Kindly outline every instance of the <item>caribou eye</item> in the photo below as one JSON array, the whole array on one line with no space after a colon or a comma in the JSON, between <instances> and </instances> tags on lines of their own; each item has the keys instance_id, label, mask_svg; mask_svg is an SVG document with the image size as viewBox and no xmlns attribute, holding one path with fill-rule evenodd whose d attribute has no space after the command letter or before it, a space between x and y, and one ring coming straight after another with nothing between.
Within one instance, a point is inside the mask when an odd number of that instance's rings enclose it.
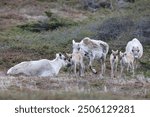
<instances>
[{"instance_id":1,"label":"caribou eye","mask_svg":"<svg viewBox=\"0 0 150 117\"><path fill-rule=\"evenodd\" d=\"M139 52L139 50L136 51Z\"/></svg>"},{"instance_id":2,"label":"caribou eye","mask_svg":"<svg viewBox=\"0 0 150 117\"><path fill-rule=\"evenodd\" d=\"M134 52L134 50L131 51Z\"/></svg>"}]
</instances>

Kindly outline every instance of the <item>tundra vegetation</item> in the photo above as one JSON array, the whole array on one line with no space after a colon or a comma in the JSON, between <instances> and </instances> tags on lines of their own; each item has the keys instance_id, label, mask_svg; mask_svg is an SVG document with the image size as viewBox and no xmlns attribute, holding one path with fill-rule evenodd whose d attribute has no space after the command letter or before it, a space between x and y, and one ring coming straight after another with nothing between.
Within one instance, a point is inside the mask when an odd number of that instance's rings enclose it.
<instances>
[{"instance_id":1,"label":"tundra vegetation","mask_svg":"<svg viewBox=\"0 0 150 117\"><path fill-rule=\"evenodd\" d=\"M150 99L150 27L150 0L71 0L1 0L0 5L0 99ZM85 72L84 77L79 77L69 76L67 67L60 71L57 77L45 77L47 78L19 76L10 76L6 75L7 70L13 66L23 61L27 61L43 59L47 59L51 60L55 58L55 54L59 52L66 53L72 53L72 40L79 42L85 37L89 37L93 39L99 40L99 39L108 43L110 48L106 60L106 76L101 80L98 74L93 74L87 67L88 61L85 65ZM109 58L112 50L125 51L126 44L134 38L137 38L142 43L144 52L142 57L139 62L139 67L134 71L136 76L132 77L132 73L128 72L122 77L112 79L110 75L111 69ZM97 69L101 69L98 63L94 62L93 66ZM118 66L118 71L115 75L119 76L120 71L119 64Z\"/></svg>"}]
</instances>

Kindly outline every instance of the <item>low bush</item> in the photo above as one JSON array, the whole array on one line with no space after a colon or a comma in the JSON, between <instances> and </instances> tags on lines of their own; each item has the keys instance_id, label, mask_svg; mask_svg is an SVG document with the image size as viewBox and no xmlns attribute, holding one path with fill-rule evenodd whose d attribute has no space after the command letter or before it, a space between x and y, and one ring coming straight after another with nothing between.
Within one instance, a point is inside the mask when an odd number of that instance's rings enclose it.
<instances>
[{"instance_id":1,"label":"low bush","mask_svg":"<svg viewBox=\"0 0 150 117\"><path fill-rule=\"evenodd\" d=\"M49 19L47 22L46 20L44 21L35 22L22 25L19 25L18 27L24 30L26 30L34 32L38 32L51 30L55 30L61 27L67 27L76 25L78 23L71 21L72 20L62 18L58 16L54 15L50 12L46 11L48 12L45 12L46 14L49 18Z\"/></svg>"},{"instance_id":2,"label":"low bush","mask_svg":"<svg viewBox=\"0 0 150 117\"><path fill-rule=\"evenodd\" d=\"M97 33L97 38L103 40L108 40L113 39L113 40L118 38L122 33L127 32L127 31L132 29L134 25L134 23L131 19L127 18L122 18L118 17L120 18L111 18L105 21L104 22L103 24L99 26L97 30L98 30Z\"/></svg>"}]
</instances>

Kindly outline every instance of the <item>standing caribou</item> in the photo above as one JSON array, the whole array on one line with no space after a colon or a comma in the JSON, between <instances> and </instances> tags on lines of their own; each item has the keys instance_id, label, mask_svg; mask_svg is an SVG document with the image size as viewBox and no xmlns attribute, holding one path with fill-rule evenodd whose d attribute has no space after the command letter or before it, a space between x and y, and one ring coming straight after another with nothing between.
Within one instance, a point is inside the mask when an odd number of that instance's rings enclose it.
<instances>
[{"instance_id":1,"label":"standing caribou","mask_svg":"<svg viewBox=\"0 0 150 117\"><path fill-rule=\"evenodd\" d=\"M106 42L99 40L90 39L89 37L86 37L79 42L75 42L74 40L72 41L73 47L73 53L78 51L82 51L86 54L85 55L89 57L89 66L93 73L97 73L97 71L93 68L93 64L92 66L94 60L96 59L100 61L101 63L101 70L102 76L105 72L106 67L105 63L106 59L106 55L108 54L109 46Z\"/></svg>"}]
</instances>

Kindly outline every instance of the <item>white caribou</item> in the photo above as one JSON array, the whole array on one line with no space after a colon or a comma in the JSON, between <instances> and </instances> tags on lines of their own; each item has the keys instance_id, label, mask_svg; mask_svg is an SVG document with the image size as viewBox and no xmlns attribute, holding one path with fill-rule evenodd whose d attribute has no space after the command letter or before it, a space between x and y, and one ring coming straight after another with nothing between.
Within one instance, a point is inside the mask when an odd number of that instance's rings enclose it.
<instances>
[{"instance_id":1,"label":"white caribou","mask_svg":"<svg viewBox=\"0 0 150 117\"><path fill-rule=\"evenodd\" d=\"M57 57L53 60L43 59L35 61L28 61L22 62L18 64L13 67L10 68L7 72L8 75L17 75L21 74L29 76L37 76L42 77L57 76L60 70L63 66L67 65L67 63L66 59L64 55L60 53L57 53L56 56Z\"/></svg>"},{"instance_id":2,"label":"white caribou","mask_svg":"<svg viewBox=\"0 0 150 117\"><path fill-rule=\"evenodd\" d=\"M116 76L118 64L118 50L114 51L113 49L112 52L110 56L110 60L111 70L111 77L114 78Z\"/></svg>"},{"instance_id":3,"label":"white caribou","mask_svg":"<svg viewBox=\"0 0 150 117\"><path fill-rule=\"evenodd\" d=\"M84 52L86 56L88 56L90 60L89 62L89 66L93 73L97 73L97 72L92 66L92 64L94 60L95 59L99 60L101 63L102 76L105 72L106 67L105 64L106 56L108 52L109 48L109 46L106 42L99 40L90 39L89 37L85 37L85 38L80 41L82 42L75 42L74 40L72 41L73 45L73 53L75 52L82 51Z\"/></svg>"},{"instance_id":4,"label":"white caribou","mask_svg":"<svg viewBox=\"0 0 150 117\"><path fill-rule=\"evenodd\" d=\"M84 76L84 72L85 68L84 61L83 62L84 57L83 53L79 52L75 52L71 54L66 53L68 59L68 63L69 61L72 69L73 67L73 70L76 77L77 75L77 66L79 66L79 76L82 76L80 77Z\"/></svg>"},{"instance_id":5,"label":"white caribou","mask_svg":"<svg viewBox=\"0 0 150 117\"><path fill-rule=\"evenodd\" d=\"M133 54L133 55L135 59L135 63L134 63L137 69L138 64L137 66L137 60L138 60L142 57L143 53L143 47L139 40L135 38L134 39L128 42L126 48L126 52Z\"/></svg>"},{"instance_id":6,"label":"white caribou","mask_svg":"<svg viewBox=\"0 0 150 117\"><path fill-rule=\"evenodd\" d=\"M127 67L127 71L129 71L129 69L131 69L133 74L133 78L134 76L134 57L131 53L127 52L129 53L125 52L123 54L120 50L120 59L121 73L121 77L122 75L125 67L126 69Z\"/></svg>"}]
</instances>

